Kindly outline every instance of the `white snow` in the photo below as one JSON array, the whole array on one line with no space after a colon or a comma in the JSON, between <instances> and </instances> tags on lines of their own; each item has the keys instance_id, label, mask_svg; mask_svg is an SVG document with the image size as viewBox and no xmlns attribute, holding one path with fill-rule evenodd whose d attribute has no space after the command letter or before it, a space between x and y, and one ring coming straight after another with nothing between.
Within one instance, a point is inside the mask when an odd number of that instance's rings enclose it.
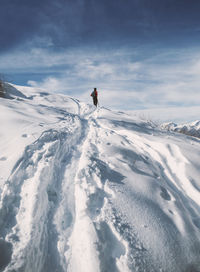
<instances>
[{"instance_id":1,"label":"white snow","mask_svg":"<svg viewBox=\"0 0 200 272\"><path fill-rule=\"evenodd\" d=\"M197 137L200 138L200 121L198 120L196 120L196 121L183 124L178 124L171 122L162 124L161 127L163 129L165 129L169 131L173 131L185 134L191 136Z\"/></svg>"},{"instance_id":2,"label":"white snow","mask_svg":"<svg viewBox=\"0 0 200 272\"><path fill-rule=\"evenodd\" d=\"M0 219L0 271L9 272L17 271L34 272L99 272L136 272L191 272L200 271L200 140L154 127L151 123L125 113L112 111L102 107L97 109L65 95L51 94L43 90L7 84L7 98L0 98Z\"/></svg>"}]
</instances>

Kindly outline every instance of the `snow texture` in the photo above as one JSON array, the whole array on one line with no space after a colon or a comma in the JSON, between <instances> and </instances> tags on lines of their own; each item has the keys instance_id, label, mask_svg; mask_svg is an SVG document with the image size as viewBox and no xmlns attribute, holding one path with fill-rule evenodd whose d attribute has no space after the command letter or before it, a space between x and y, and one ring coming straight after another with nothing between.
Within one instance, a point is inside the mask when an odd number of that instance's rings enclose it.
<instances>
[{"instance_id":1,"label":"snow texture","mask_svg":"<svg viewBox=\"0 0 200 272\"><path fill-rule=\"evenodd\" d=\"M172 132L157 129L148 122L124 113L111 111L102 107L97 109L67 96L54 94L38 89L16 86L8 84L5 98L0 98L0 186L0 271L9 272L116 272L196 272L200 271L200 140Z\"/></svg>"},{"instance_id":2,"label":"snow texture","mask_svg":"<svg viewBox=\"0 0 200 272\"><path fill-rule=\"evenodd\" d=\"M195 137L200 138L200 121L196 121L184 124L179 124L179 125L175 123L171 122L169 123L165 123L161 125L161 128L169 131L173 131L185 134L191 136Z\"/></svg>"}]
</instances>

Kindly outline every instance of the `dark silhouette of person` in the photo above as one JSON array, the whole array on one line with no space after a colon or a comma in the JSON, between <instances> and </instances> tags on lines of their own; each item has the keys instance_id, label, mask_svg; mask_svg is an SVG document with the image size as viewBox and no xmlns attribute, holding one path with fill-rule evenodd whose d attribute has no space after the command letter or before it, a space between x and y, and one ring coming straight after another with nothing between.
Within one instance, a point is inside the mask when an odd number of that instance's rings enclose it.
<instances>
[{"instance_id":1,"label":"dark silhouette of person","mask_svg":"<svg viewBox=\"0 0 200 272\"><path fill-rule=\"evenodd\" d=\"M97 88L94 88L94 90L91 94L91 95L93 98L93 104L97 107L98 102L98 98L96 97L98 97Z\"/></svg>"}]
</instances>

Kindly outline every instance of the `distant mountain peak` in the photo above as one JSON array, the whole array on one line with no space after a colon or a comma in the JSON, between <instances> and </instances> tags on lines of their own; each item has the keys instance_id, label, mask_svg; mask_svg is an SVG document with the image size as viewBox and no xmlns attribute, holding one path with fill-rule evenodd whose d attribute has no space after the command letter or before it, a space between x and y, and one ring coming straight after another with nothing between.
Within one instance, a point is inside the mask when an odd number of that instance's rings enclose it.
<instances>
[{"instance_id":1,"label":"distant mountain peak","mask_svg":"<svg viewBox=\"0 0 200 272\"><path fill-rule=\"evenodd\" d=\"M161 127L161 128L169 131L173 131L185 134L191 136L200 138L200 121L198 120L195 121L183 124L178 124L171 122L162 124Z\"/></svg>"}]
</instances>

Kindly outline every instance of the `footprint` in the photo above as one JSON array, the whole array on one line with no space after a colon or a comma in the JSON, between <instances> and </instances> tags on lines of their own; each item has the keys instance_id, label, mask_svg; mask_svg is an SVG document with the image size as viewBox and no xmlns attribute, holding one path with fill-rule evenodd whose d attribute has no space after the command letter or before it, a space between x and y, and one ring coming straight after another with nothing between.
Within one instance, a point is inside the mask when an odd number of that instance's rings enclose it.
<instances>
[{"instance_id":1,"label":"footprint","mask_svg":"<svg viewBox=\"0 0 200 272\"><path fill-rule=\"evenodd\" d=\"M1 156L0 161L6 161L7 159L7 157L2 157Z\"/></svg>"},{"instance_id":2,"label":"footprint","mask_svg":"<svg viewBox=\"0 0 200 272\"><path fill-rule=\"evenodd\" d=\"M95 218L99 215L104 204L105 193L100 189L98 187L95 192L89 195L89 197L87 203L87 209L90 216L90 217L94 219Z\"/></svg>"},{"instance_id":3,"label":"footprint","mask_svg":"<svg viewBox=\"0 0 200 272\"><path fill-rule=\"evenodd\" d=\"M57 200L58 197L56 192L53 190L49 190L47 191L48 197L48 199L49 201L54 203L55 204Z\"/></svg>"},{"instance_id":4,"label":"footprint","mask_svg":"<svg viewBox=\"0 0 200 272\"><path fill-rule=\"evenodd\" d=\"M171 197L168 192L164 187L160 186L161 190L161 193L160 194L162 198L168 201L172 200L171 199Z\"/></svg>"}]
</instances>

